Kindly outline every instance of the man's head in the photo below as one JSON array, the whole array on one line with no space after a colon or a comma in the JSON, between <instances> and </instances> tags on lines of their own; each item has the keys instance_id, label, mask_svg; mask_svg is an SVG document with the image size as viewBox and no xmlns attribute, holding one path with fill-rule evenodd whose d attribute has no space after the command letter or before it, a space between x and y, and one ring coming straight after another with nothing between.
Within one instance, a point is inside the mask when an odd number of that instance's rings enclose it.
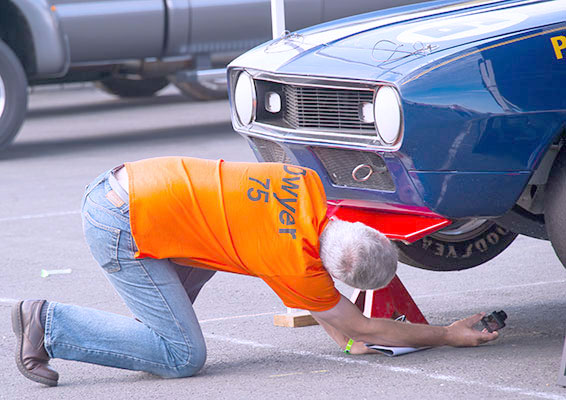
<instances>
[{"instance_id":1,"label":"man's head","mask_svg":"<svg viewBox=\"0 0 566 400\"><path fill-rule=\"evenodd\" d=\"M320 256L327 271L335 278L353 287L364 290L376 289L387 285L396 273L398 258L395 246L380 232L359 222L353 223L338 220L334 220L329 222L320 237Z\"/></svg>"}]
</instances>

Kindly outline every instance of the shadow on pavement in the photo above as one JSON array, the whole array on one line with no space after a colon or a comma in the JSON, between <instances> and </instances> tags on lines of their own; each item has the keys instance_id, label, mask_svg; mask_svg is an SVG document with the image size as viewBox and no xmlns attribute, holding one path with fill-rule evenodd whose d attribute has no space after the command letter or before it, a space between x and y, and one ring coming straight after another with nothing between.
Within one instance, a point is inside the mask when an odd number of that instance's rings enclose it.
<instances>
[{"instance_id":1,"label":"shadow on pavement","mask_svg":"<svg viewBox=\"0 0 566 400\"><path fill-rule=\"evenodd\" d=\"M129 132L119 134L83 137L67 139L34 141L14 144L0 154L0 161L14 159L20 159L34 157L54 156L74 152L86 150L90 151L99 148L108 148L112 146L157 142L176 140L180 138L201 139L211 139L238 135L232 130L231 122L216 123L161 129L141 130L136 133Z\"/></svg>"},{"instance_id":2,"label":"shadow on pavement","mask_svg":"<svg viewBox=\"0 0 566 400\"><path fill-rule=\"evenodd\" d=\"M50 117L56 117L68 115L75 115L81 113L88 113L110 111L114 111L143 106L167 105L174 104L187 103L193 101L189 98L182 95L164 95L160 96L132 99L102 99L96 102L89 102L75 105L63 104L57 104L52 106L42 107L35 109L30 109L26 115L26 119Z\"/></svg>"}]
</instances>

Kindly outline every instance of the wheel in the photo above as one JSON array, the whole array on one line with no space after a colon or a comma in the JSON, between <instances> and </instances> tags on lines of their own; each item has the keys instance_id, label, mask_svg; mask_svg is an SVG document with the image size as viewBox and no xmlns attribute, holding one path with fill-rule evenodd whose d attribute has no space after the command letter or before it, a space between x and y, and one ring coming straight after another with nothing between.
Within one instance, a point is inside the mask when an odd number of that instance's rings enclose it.
<instances>
[{"instance_id":1,"label":"wheel","mask_svg":"<svg viewBox=\"0 0 566 400\"><path fill-rule=\"evenodd\" d=\"M471 268L487 262L499 254L513 242L517 234L507 230L491 221L483 219L475 219L456 223L442 230L409 245L399 242L395 242L399 250L399 260L404 263L419 268L436 271L453 271Z\"/></svg>"},{"instance_id":2,"label":"wheel","mask_svg":"<svg viewBox=\"0 0 566 400\"><path fill-rule=\"evenodd\" d=\"M106 78L106 79L96 82L96 86L108 93L119 96L119 97L128 98L149 97L154 95L158 91L170 84L167 78L156 78L136 80L132 79L116 78Z\"/></svg>"},{"instance_id":3,"label":"wheel","mask_svg":"<svg viewBox=\"0 0 566 400\"><path fill-rule=\"evenodd\" d=\"M551 243L556 253L562 264L566 267L566 242L564 239L564 233L566 229L566 147L563 147L559 153L552 167L546 187L545 194L545 223L547 232Z\"/></svg>"},{"instance_id":4,"label":"wheel","mask_svg":"<svg viewBox=\"0 0 566 400\"><path fill-rule=\"evenodd\" d=\"M27 79L22 66L18 58L8 46L0 40L0 150L5 149L13 140L17 134L24 120L27 110Z\"/></svg>"}]
</instances>

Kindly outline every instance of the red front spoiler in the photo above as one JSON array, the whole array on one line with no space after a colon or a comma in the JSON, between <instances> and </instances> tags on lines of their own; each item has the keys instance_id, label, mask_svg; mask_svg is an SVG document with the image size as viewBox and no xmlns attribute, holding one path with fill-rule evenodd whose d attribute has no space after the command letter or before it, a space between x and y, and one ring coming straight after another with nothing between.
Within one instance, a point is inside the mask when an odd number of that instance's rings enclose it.
<instances>
[{"instance_id":1,"label":"red front spoiler","mask_svg":"<svg viewBox=\"0 0 566 400\"><path fill-rule=\"evenodd\" d=\"M399 213L375 209L355 207L329 203L327 215L330 217L336 217L341 220L351 222L361 222L379 231L391 239L405 242L412 243L451 224L453 222L438 215L429 215L405 213Z\"/></svg>"}]
</instances>

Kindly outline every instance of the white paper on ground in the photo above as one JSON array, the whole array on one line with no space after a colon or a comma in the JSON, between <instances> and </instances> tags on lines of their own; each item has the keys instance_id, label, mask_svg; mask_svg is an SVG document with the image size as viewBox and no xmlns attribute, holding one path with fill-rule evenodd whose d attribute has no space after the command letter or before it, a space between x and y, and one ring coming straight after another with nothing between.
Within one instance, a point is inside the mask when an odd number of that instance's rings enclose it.
<instances>
[{"instance_id":1,"label":"white paper on ground","mask_svg":"<svg viewBox=\"0 0 566 400\"><path fill-rule=\"evenodd\" d=\"M418 347L420 348L406 347L392 347L366 343L365 346L369 348L373 349L381 353L390 357L398 356L423 350L430 349L432 346ZM407 323L411 323L406 319L406 315L401 315L394 319L397 321Z\"/></svg>"},{"instance_id":2,"label":"white paper on ground","mask_svg":"<svg viewBox=\"0 0 566 400\"><path fill-rule=\"evenodd\" d=\"M406 347L391 347L378 345L374 344L370 344L366 343L366 347L376 350L385 355L392 357L410 353L419 351L431 348L432 347L422 347L418 348Z\"/></svg>"}]
</instances>

